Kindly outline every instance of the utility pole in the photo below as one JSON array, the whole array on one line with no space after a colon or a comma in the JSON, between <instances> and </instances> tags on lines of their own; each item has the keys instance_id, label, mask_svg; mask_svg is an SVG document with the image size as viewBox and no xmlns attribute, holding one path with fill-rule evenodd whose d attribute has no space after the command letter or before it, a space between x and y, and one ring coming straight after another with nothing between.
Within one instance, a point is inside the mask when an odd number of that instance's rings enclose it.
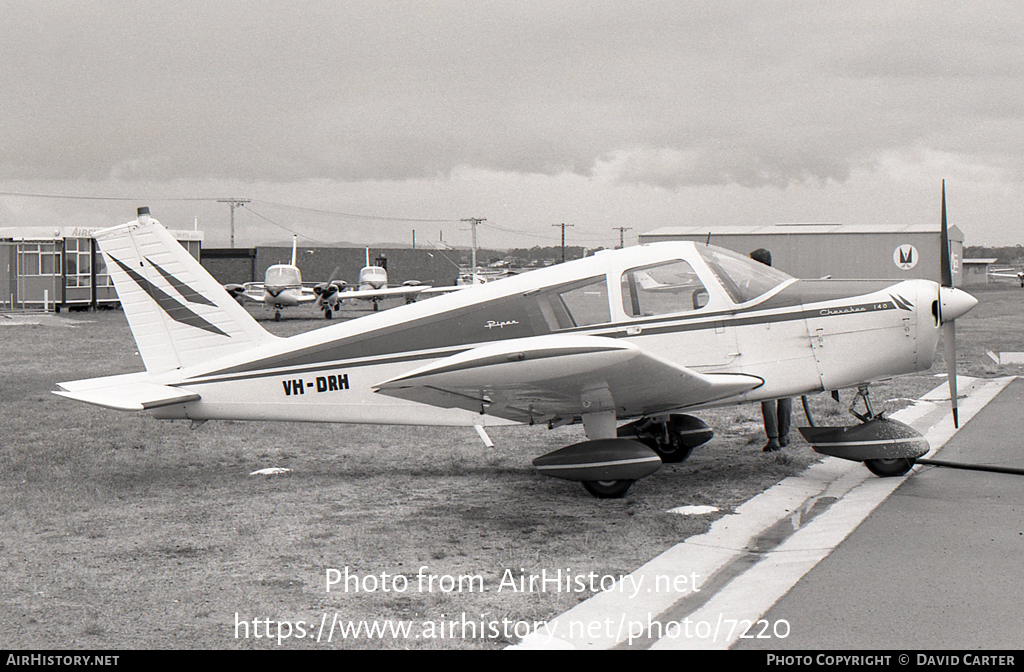
<instances>
[{"instance_id":1,"label":"utility pole","mask_svg":"<svg viewBox=\"0 0 1024 672\"><path fill-rule=\"evenodd\" d=\"M561 227L561 262L564 263L565 261L565 231L566 227L573 227L574 225L562 223L550 225L556 227Z\"/></svg>"},{"instance_id":2,"label":"utility pole","mask_svg":"<svg viewBox=\"0 0 1024 672\"><path fill-rule=\"evenodd\" d=\"M618 230L620 233L620 246L616 249L620 249L624 248L624 232L628 230L632 230L631 227L613 227L612 226L613 230Z\"/></svg>"},{"instance_id":3,"label":"utility pole","mask_svg":"<svg viewBox=\"0 0 1024 672\"><path fill-rule=\"evenodd\" d=\"M217 202L230 204L230 246L233 250L235 246L235 222L234 217L236 208L250 202L250 199L217 199Z\"/></svg>"},{"instance_id":4,"label":"utility pole","mask_svg":"<svg viewBox=\"0 0 1024 672\"><path fill-rule=\"evenodd\" d=\"M470 223L472 232L472 281L475 285L477 272L477 226L486 220L486 218L466 218L461 220L461 221Z\"/></svg>"}]
</instances>

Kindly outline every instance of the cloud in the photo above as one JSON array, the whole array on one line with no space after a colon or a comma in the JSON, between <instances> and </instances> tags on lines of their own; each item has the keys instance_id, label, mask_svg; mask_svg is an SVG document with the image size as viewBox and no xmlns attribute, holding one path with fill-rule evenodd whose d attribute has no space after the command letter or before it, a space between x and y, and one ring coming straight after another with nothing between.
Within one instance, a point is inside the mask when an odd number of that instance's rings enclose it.
<instances>
[{"instance_id":1,"label":"cloud","mask_svg":"<svg viewBox=\"0 0 1024 672\"><path fill-rule=\"evenodd\" d=\"M1021 172L1024 34L1018 5L995 3L986 12L957 3L930 3L919 11L907 4L862 3L846 8L817 3L682 5L677 3L425 2L223 2L189 5L149 1L13 4L0 30L0 88L9 93L0 105L0 178L143 182L185 179L299 182L308 180L367 181L446 179L465 168L507 173L594 176L667 188L736 184L748 188L843 182L857 166L871 165L887 152L924 147Z\"/></svg>"}]
</instances>

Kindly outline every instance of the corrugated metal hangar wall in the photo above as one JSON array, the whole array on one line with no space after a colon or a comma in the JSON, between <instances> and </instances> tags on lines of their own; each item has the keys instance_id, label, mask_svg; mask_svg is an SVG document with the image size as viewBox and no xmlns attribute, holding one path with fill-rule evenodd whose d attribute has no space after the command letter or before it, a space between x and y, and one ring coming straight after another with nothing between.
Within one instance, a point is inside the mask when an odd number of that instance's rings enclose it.
<instances>
[{"instance_id":1,"label":"corrugated metal hangar wall","mask_svg":"<svg viewBox=\"0 0 1024 672\"><path fill-rule=\"evenodd\" d=\"M710 243L747 255L755 249L764 248L771 252L774 266L793 276L802 278L887 279L922 279L939 280L940 234L938 225L913 225L894 228L830 224L777 224L763 227L716 227L710 229ZM663 241L686 240L704 243L709 241L709 229L694 227L670 227L639 234L640 244ZM952 225L949 235L955 287L962 285L963 233Z\"/></svg>"}]
</instances>

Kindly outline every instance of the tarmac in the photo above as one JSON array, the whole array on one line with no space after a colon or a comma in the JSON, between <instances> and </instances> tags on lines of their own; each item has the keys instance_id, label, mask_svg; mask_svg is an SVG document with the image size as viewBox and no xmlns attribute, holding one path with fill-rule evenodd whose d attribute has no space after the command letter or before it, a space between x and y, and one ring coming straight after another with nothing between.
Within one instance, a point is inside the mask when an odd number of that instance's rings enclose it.
<instances>
[{"instance_id":1,"label":"tarmac","mask_svg":"<svg viewBox=\"0 0 1024 672\"><path fill-rule=\"evenodd\" d=\"M683 541L634 572L616 589L598 593L534 631L514 648L569 649L907 650L1016 649L1024 640L1024 481L1022 476L919 465L903 478L877 478L860 464L827 457L798 476L790 477L715 522L707 533ZM933 450L925 457L952 462L1024 468L1024 378L975 379L959 378L961 428L954 429L945 383L893 416L925 434Z\"/></svg>"}]
</instances>

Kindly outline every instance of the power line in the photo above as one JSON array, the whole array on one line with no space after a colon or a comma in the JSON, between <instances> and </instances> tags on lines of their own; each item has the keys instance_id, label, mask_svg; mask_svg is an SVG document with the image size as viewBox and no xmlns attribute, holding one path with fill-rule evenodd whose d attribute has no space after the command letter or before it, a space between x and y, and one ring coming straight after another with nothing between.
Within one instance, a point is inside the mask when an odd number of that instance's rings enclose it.
<instances>
[{"instance_id":1,"label":"power line","mask_svg":"<svg viewBox=\"0 0 1024 672\"><path fill-rule=\"evenodd\" d=\"M561 227L561 262L564 263L565 261L565 231L566 227L573 227L576 225L566 225L564 222L559 224L553 224L550 226L557 227Z\"/></svg>"},{"instance_id":2,"label":"power line","mask_svg":"<svg viewBox=\"0 0 1024 672\"><path fill-rule=\"evenodd\" d=\"M472 282L476 283L477 265L477 226L486 220L486 218L468 218L460 220L471 224L472 234Z\"/></svg>"},{"instance_id":3,"label":"power line","mask_svg":"<svg viewBox=\"0 0 1024 672\"><path fill-rule=\"evenodd\" d=\"M261 204L288 210L304 212L348 218L417 223L417 222L434 223L454 223L461 220L449 219L404 218L373 215L359 214L325 210L306 207L289 205L266 201L255 201Z\"/></svg>"},{"instance_id":4,"label":"power line","mask_svg":"<svg viewBox=\"0 0 1024 672\"><path fill-rule=\"evenodd\" d=\"M202 202L219 200L212 198L159 198L147 197L143 198L123 197L86 196L72 195L48 194L17 192L0 192L0 196L54 199L77 200L106 201L135 202L146 201L169 202Z\"/></svg>"},{"instance_id":5,"label":"power line","mask_svg":"<svg viewBox=\"0 0 1024 672\"><path fill-rule=\"evenodd\" d=\"M624 232L633 229L630 227L613 227L613 230L618 230L620 233L620 242L619 249L624 248Z\"/></svg>"},{"instance_id":6,"label":"power line","mask_svg":"<svg viewBox=\"0 0 1024 672\"><path fill-rule=\"evenodd\" d=\"M251 202L249 199L216 199L221 203L226 203L230 205L230 248L234 250L235 244L235 212L236 208Z\"/></svg>"},{"instance_id":7,"label":"power line","mask_svg":"<svg viewBox=\"0 0 1024 672\"><path fill-rule=\"evenodd\" d=\"M227 202L244 200L213 197L166 197L162 198L149 196L142 197L104 196L90 196L18 192L0 192L0 196L34 198L68 200L135 202ZM307 212L325 215L349 218L401 222L454 223L460 220L454 219L405 218L332 211L259 200L255 201L244 199L247 203L252 202L288 210Z\"/></svg>"},{"instance_id":8,"label":"power line","mask_svg":"<svg viewBox=\"0 0 1024 672\"><path fill-rule=\"evenodd\" d=\"M330 246L333 244L310 237L306 234L300 233L282 225L266 217L255 211L250 206L245 209L250 213L283 230L298 236L302 236L303 238L325 246Z\"/></svg>"}]
</instances>

